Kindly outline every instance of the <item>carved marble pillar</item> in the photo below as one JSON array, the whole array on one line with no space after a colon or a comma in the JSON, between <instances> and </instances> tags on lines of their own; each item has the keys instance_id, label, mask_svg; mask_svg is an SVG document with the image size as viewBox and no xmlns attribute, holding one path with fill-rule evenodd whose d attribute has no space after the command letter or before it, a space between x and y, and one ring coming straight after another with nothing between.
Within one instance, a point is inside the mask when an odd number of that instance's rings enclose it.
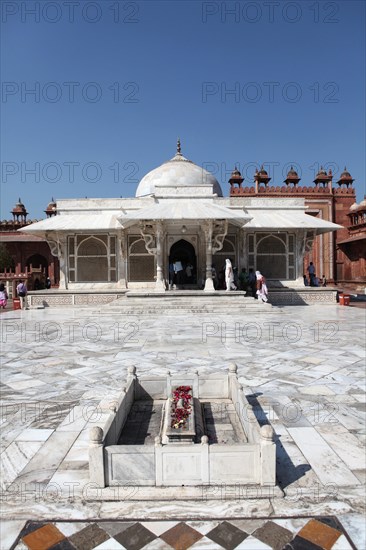
<instances>
[{"instance_id":1,"label":"carved marble pillar","mask_svg":"<svg viewBox=\"0 0 366 550\"><path fill-rule=\"evenodd\" d=\"M205 282L204 291L213 291L215 290L212 278L212 248L213 226L213 220L207 220L204 225L205 240L206 248L206 275Z\"/></svg>"},{"instance_id":2,"label":"carved marble pillar","mask_svg":"<svg viewBox=\"0 0 366 550\"><path fill-rule=\"evenodd\" d=\"M156 282L155 289L159 291L165 291L166 289L163 272L163 259L164 237L163 223L160 220L156 225L156 259L157 267L156 278Z\"/></svg>"},{"instance_id":3,"label":"carved marble pillar","mask_svg":"<svg viewBox=\"0 0 366 550\"><path fill-rule=\"evenodd\" d=\"M53 236L52 240L46 235L47 242L50 248L51 254L59 259L60 271L59 289L64 290L68 288L67 269L67 254L66 237L60 235L56 233L56 238Z\"/></svg>"},{"instance_id":4,"label":"carved marble pillar","mask_svg":"<svg viewBox=\"0 0 366 550\"><path fill-rule=\"evenodd\" d=\"M117 257L118 265L118 286L122 288L127 288L127 259L128 249L127 236L123 230L121 233L117 235Z\"/></svg>"},{"instance_id":5,"label":"carved marble pillar","mask_svg":"<svg viewBox=\"0 0 366 550\"><path fill-rule=\"evenodd\" d=\"M206 246L206 279L204 291L210 291L215 290L214 287L212 277L212 256L217 252L222 249L228 228L228 220L216 221L209 220L205 222L204 227Z\"/></svg>"},{"instance_id":6,"label":"carved marble pillar","mask_svg":"<svg viewBox=\"0 0 366 550\"><path fill-rule=\"evenodd\" d=\"M156 291L165 291L166 287L163 274L163 256L164 234L163 224L160 220L155 223L155 228L150 224L140 223L140 232L145 242L145 246L148 253L156 257L156 262L157 268L155 288Z\"/></svg>"}]
</instances>

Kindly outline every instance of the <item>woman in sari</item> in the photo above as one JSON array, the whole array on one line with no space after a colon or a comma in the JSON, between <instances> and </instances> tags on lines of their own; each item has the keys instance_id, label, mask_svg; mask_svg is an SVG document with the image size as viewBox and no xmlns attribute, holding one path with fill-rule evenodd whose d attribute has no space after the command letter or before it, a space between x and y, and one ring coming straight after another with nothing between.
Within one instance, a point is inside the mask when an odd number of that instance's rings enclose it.
<instances>
[{"instance_id":1,"label":"woman in sari","mask_svg":"<svg viewBox=\"0 0 366 550\"><path fill-rule=\"evenodd\" d=\"M257 290L256 293L258 297L258 300L262 300L263 302L267 302L268 300L268 291L265 277L259 272L261 271L256 271L257 286Z\"/></svg>"}]
</instances>

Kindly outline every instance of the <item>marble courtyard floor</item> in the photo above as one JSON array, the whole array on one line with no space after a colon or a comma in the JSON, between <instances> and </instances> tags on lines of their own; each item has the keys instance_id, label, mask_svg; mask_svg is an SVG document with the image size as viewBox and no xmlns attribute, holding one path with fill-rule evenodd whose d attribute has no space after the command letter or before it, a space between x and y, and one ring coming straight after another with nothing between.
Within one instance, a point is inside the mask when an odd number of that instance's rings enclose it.
<instances>
[{"instance_id":1,"label":"marble courtyard floor","mask_svg":"<svg viewBox=\"0 0 366 550\"><path fill-rule=\"evenodd\" d=\"M108 307L7 311L1 315L2 347L1 386L1 506L2 510L1 549L74 549L207 548L342 549L366 547L364 510L365 492L365 309L322 304L315 306L279 307L239 316L223 315L216 317L202 315L124 316ZM239 378L261 424L270 423L275 430L277 449L277 479L284 496L269 496L241 487L218 486L198 489L194 500L188 500L184 487L141 493L138 487L125 486L100 493L88 479L88 431L106 414L98 404L115 400L124 385L128 366L137 366L137 374L198 371L200 375L225 371L231 362L237 363Z\"/></svg>"}]
</instances>

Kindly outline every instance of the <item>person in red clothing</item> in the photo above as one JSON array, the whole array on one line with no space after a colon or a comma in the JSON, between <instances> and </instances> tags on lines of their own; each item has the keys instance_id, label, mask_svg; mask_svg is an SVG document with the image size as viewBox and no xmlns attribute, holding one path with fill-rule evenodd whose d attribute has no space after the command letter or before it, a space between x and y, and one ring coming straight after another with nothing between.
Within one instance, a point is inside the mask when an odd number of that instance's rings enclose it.
<instances>
[{"instance_id":1,"label":"person in red clothing","mask_svg":"<svg viewBox=\"0 0 366 550\"><path fill-rule=\"evenodd\" d=\"M257 292L258 300L262 300L263 302L267 302L268 300L268 291L265 277L259 272L261 271L256 271L257 287Z\"/></svg>"}]
</instances>

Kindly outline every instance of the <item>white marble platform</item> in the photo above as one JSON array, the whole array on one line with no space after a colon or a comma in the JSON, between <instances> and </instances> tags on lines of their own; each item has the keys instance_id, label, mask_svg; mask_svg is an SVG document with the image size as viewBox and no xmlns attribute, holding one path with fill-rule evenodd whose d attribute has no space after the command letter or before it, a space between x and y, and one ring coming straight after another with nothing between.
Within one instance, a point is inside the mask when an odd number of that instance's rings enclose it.
<instances>
[{"instance_id":1,"label":"white marble platform","mask_svg":"<svg viewBox=\"0 0 366 550\"><path fill-rule=\"evenodd\" d=\"M271 313L231 315L126 315L99 306L86 309L49 308L44 310L10 311L2 314L2 397L1 418L3 479L2 508L3 517L8 520L55 517L55 511L66 519L128 517L165 518L203 513L205 517L288 515L319 513L345 514L350 524L363 512L365 423L364 310L328 305L272 308ZM127 367L135 365L141 373L163 375L167 368L173 372L187 372L197 369L200 375L225 371L229 362L237 362L239 378L262 423L270 422L276 432L279 482L286 498L266 498L254 501L234 500L220 486L217 499L207 502L184 502L184 489L175 489L175 501L144 504L129 486L118 503L92 499L88 494L87 446L88 442L88 427L104 413L97 408L102 400L110 401L118 395L125 384Z\"/></svg>"}]
</instances>

